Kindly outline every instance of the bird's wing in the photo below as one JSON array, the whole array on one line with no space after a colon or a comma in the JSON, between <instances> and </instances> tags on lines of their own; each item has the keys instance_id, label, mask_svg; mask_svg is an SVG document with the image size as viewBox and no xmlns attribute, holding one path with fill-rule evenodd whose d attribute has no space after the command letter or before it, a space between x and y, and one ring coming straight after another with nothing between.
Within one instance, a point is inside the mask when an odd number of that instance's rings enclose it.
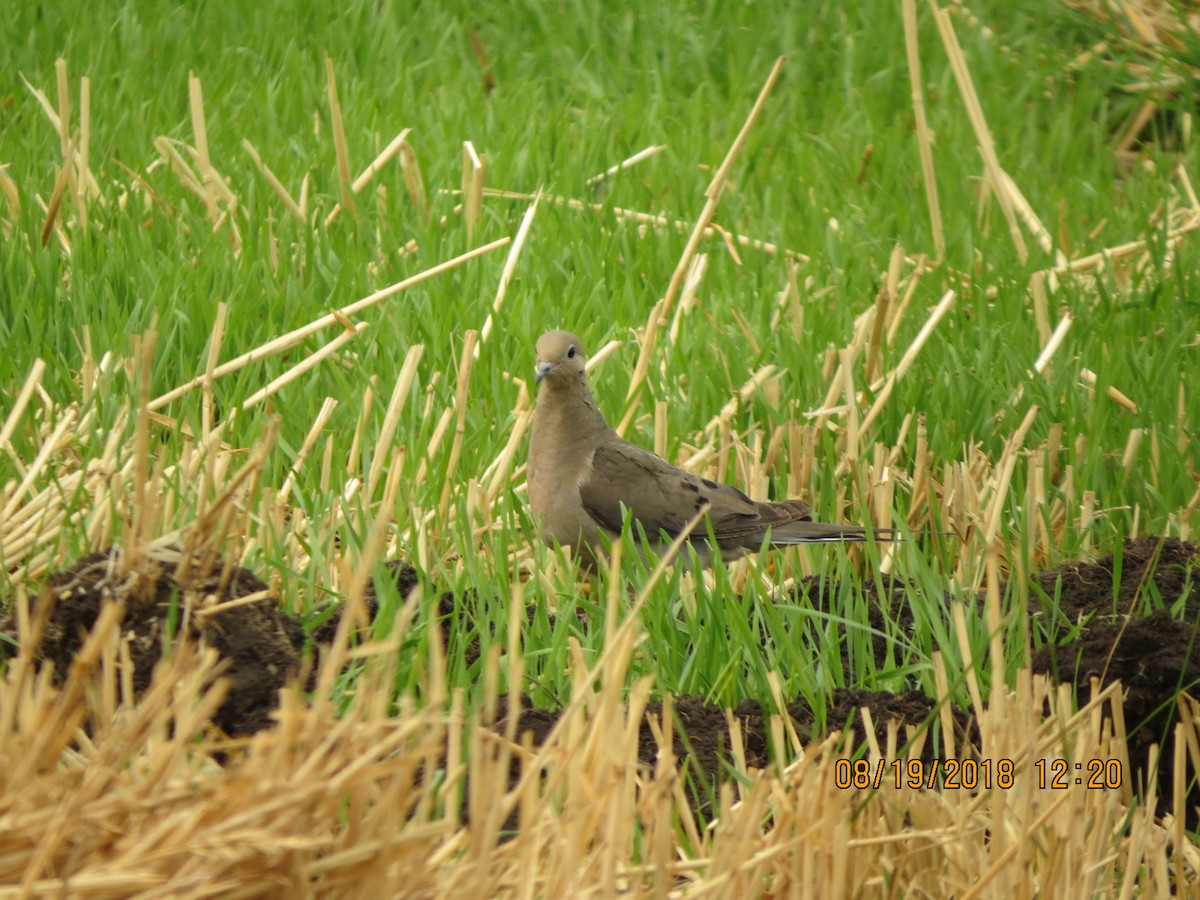
<instances>
[{"instance_id":1,"label":"bird's wing","mask_svg":"<svg viewBox=\"0 0 1200 900\"><path fill-rule=\"evenodd\" d=\"M581 504L598 524L612 532L618 532L622 524L622 505L631 511L633 518L640 523L648 537L657 537L660 531L675 537L698 511L706 510L717 540L756 533L760 535L773 521L764 521L762 504L757 504L739 490L686 472L644 449L615 438L601 444L594 452L590 472L580 485ZM807 513L807 507L798 502L795 513L787 519L799 518ZM706 527L697 528L697 537L705 533Z\"/></svg>"}]
</instances>

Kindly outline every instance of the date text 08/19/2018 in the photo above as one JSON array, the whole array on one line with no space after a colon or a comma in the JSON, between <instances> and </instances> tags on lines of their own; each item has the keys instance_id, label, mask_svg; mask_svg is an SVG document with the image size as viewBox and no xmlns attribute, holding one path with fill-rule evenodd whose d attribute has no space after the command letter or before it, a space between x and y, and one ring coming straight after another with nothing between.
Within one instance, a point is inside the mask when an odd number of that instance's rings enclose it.
<instances>
[{"instance_id":1,"label":"date text 08/19/2018","mask_svg":"<svg viewBox=\"0 0 1200 900\"><path fill-rule=\"evenodd\" d=\"M1018 766L1012 759L1001 758L974 760L880 760L873 762L863 759L838 759L835 763L835 785L842 789L877 789L886 785L895 787L985 790L996 788L1007 790L1015 786ZM1063 790L1073 785L1094 789L1120 789L1124 782L1123 766L1119 760L1094 759L1073 763L1063 759L1042 759L1034 760L1033 769L1039 789Z\"/></svg>"}]
</instances>

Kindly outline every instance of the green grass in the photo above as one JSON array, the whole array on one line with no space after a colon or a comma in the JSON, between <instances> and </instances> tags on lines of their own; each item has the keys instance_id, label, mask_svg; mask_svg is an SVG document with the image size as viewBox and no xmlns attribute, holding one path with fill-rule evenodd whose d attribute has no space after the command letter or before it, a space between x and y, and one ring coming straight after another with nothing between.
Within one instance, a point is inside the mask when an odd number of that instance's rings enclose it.
<instances>
[{"instance_id":1,"label":"green grass","mask_svg":"<svg viewBox=\"0 0 1200 900\"><path fill-rule=\"evenodd\" d=\"M222 360L470 248L463 223L454 214L464 138L487 156L487 185L592 199L585 179L653 143L670 149L615 178L602 202L694 222L708 184L778 55L788 57L784 72L742 154L716 218L724 227L810 256L801 273L804 332L770 324L788 276L784 259L743 248L739 266L717 238L704 242L709 270L677 343L651 369L641 409L666 400L668 456L674 457L760 365L780 367L777 399L759 394L740 406L730 425L743 437L798 419L825 398L824 354L850 340L854 318L872 304L894 245L932 255L898 3L584 5L565 2L490 9L451 4L352 3L342 11L257 4L61 4L53 10L20 3L1 26L0 161L21 192L22 208L0 246L0 411L5 413L36 357L46 361L45 391L60 404L77 400L85 327L95 355L129 356L131 337L158 322L152 396L202 374L219 300L231 307ZM961 295L877 420L869 440L913 449L916 433L899 433L907 412L925 412L936 476L977 450L994 462L1032 403L1041 409L1024 446L1040 447L1059 423L1077 498L1092 490L1102 515L1088 534L1067 527L1055 559L1114 544L1130 529L1164 532L1195 491L1196 387L1182 373L1197 371L1196 242L1185 241L1168 269L1160 241L1149 268L1126 280L1106 271L1095 286L1067 278L1050 305L1076 319L1044 380L1026 374L1041 349L1025 287L1032 272L1053 263L1033 242L1022 265L994 202L980 215L981 160L953 78L926 7L920 7L921 53L950 267L973 276L970 285L926 275L884 363L892 369L948 285ZM531 374L533 341L546 327L573 327L590 347L626 342L592 379L602 410L619 420L638 348L631 338L669 282L687 237L542 203L493 333L472 370L451 522L429 524L427 605L445 588L474 613L474 631L449 637L449 681L479 691L483 666L462 656L472 636L504 646L514 574L508 552L533 540L523 496L507 485L491 513L498 525L478 538L468 531L467 483L506 446L520 379ZM1003 164L1052 232L1078 256L1163 230L1150 217L1172 192L1174 163L1194 169L1195 148L1149 144L1131 169L1114 161L1110 130L1135 100L1118 93L1121 71L1095 62L1066 75L1065 63L1095 39L1094 27L1063 14L995 3L955 23ZM826 613L802 599L781 602L770 578L750 577L739 595L723 570L683 602L677 572L652 591L643 616L646 634L630 678L653 673L658 689L699 694L724 703L769 696L766 673L779 671L786 695L820 700L835 685L933 688L931 653L940 649L954 673L961 653L945 606L946 566L934 548L903 546L894 569L913 582L914 634L895 634L894 670L876 671L867 644L861 566L836 549L811 553L810 565L840 583ZM263 483L280 484L326 396L340 401L325 433L332 436L332 480L320 488L325 434L301 470L293 502L311 522L326 522L338 505L365 386L376 384L357 471L368 470L395 377L411 346L426 349L394 441L407 450L391 536L400 555L419 560L412 512L438 509L453 433L425 460L437 420L454 399L463 332L483 326L507 251L501 250L393 298L362 316L373 324L339 362L325 362L263 406L237 417L223 439L245 449L259 442L273 412L281 419ZM433 206L428 222L408 203L400 170L392 163L359 198L359 218L312 230L289 218L240 145L248 138L295 197L307 175L319 221L340 197L323 72L326 53L335 67L354 173L406 126ZM91 161L108 207L93 206L88 234L71 227L72 253L38 240L60 156L57 136L17 73L54 97L55 57L68 59L76 116L79 75L92 80ZM571 638L590 660L604 647L603 577L589 595L563 575L524 590L539 612L524 629L524 672L537 702L562 702L570 692ZM325 601L330 569L343 552L356 559L374 507L353 500L341 525L296 536L309 554L301 567L286 534L255 519L246 565L284 568L283 598L304 611ZM238 197L242 253L232 253L227 226L213 235L202 203L156 158L156 136L192 141L187 72L202 79L211 158ZM833 437L821 436L806 494L820 518L861 514L847 478L837 478ZM331 331L292 352L249 367L213 386L222 415L331 337ZM527 204L488 199L473 244L514 234ZM136 394L122 371L90 403L101 435ZM1017 465L1003 529L1015 548L1036 519L1023 509L1028 468ZM12 456L30 462L40 447L28 412L0 466L0 483L21 478ZM178 476L171 528L189 523L200 500L194 486ZM202 395L196 390L164 411L199 433ZM54 539L59 562L90 549L76 520ZM418 624L409 684L418 689L427 667L429 632ZM183 452L180 434L154 430L154 453L171 463ZM975 660L985 657L987 630L981 614L967 613ZM470 31L487 50L496 88L486 95ZM1110 383L1138 402L1136 416L1102 397ZM1129 471L1121 462L1132 429L1148 429ZM1018 625L1008 621L1009 669L1022 663ZM119 161L141 175L162 203L148 203ZM847 624L849 672L833 639L838 621ZM642 418L630 436L650 444L654 421ZM787 488L787 456L771 476L774 492ZM1083 367L1099 376L1095 397L1078 384ZM552 554L535 546L534 567L545 568ZM894 502L903 517L909 498L901 487ZM412 237L419 253L395 254ZM646 573L630 563L634 589ZM88 496L71 502L86 517Z\"/></svg>"}]
</instances>

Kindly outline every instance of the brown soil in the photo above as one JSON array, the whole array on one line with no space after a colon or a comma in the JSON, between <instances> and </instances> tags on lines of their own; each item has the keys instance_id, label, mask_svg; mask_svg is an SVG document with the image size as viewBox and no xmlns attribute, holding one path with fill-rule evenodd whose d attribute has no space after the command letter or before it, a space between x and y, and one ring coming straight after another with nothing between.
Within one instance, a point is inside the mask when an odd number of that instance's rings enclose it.
<instances>
[{"instance_id":1,"label":"brown soil","mask_svg":"<svg viewBox=\"0 0 1200 900\"><path fill-rule=\"evenodd\" d=\"M1158 812L1170 809L1174 780L1173 765L1176 698L1181 692L1196 695L1200 674L1200 547L1171 538L1147 537L1126 542L1119 565L1112 555L1090 564L1070 564L1041 574L1034 580L1049 599L1058 595L1058 610L1043 601L1044 618L1083 624L1078 635L1056 644L1051 642L1035 653L1031 666L1035 672L1050 674L1056 681L1073 683L1081 704L1091 699L1091 678L1097 677L1102 688L1119 679L1124 690L1124 716L1134 785L1145 784L1145 766L1152 743L1161 747L1158 781ZM1185 790L1186 821L1190 829L1199 824L1200 786L1192 782ZM1030 615L1038 617L1031 592Z\"/></svg>"},{"instance_id":2,"label":"brown soil","mask_svg":"<svg viewBox=\"0 0 1200 900\"><path fill-rule=\"evenodd\" d=\"M1178 692L1195 690L1200 678L1200 650L1195 649L1200 621L1200 548L1174 539L1144 538L1127 542L1119 558L1067 565L1033 577L1029 599L1030 614L1044 643L1031 662L1034 670L1074 684L1081 702L1088 700L1090 677L1098 675L1102 686L1120 678L1126 692L1124 711L1133 766L1143 766L1151 743L1159 743L1170 761ZM43 604L51 603L39 655L59 673L65 672L107 598L124 601L123 632L131 636L135 691L147 687L170 620L175 630L214 647L227 662L232 689L214 720L228 735L245 735L270 725L281 686L302 673L307 646L316 656L337 631L342 607L319 612L307 626L266 599L203 616L195 610L262 591L266 585L246 569L234 568L223 578L219 560L203 572L194 566L181 585L176 576L177 559L142 560L135 575L120 575L120 553L111 551L89 555L50 579L43 594L32 604L31 621ZM701 812L710 811L716 784L730 776L729 728L724 710L695 697L673 697L675 754L686 763L687 782ZM915 725L938 720L936 704L922 692L836 690L827 708L827 729L854 728L857 749L863 742L861 707L868 707L881 742L889 719ZM886 660L887 633L911 627L910 586L893 581L882 595L868 587L877 663ZM767 724L757 703L745 702L732 712L741 722L746 761L754 767L768 764ZM519 731L531 731L535 743L543 741L558 718L558 711L532 708L526 700L519 713ZM653 766L658 753L648 717L661 717L662 704L650 705L641 729L639 755L644 765ZM816 737L816 718L807 703L797 698L787 710L801 738ZM386 567L400 597L406 596L422 579L412 566L397 562ZM439 620L469 615L474 604L445 592L438 600ZM958 745L978 745L972 718L954 709ZM1171 766L1162 766L1158 780L1160 808L1172 798ZM811 581L800 587L817 606L832 586ZM14 616L0 617L0 631L19 642ZM1186 790L1186 807L1194 812L1200 801L1200 788L1193 784ZM940 753L940 742L926 741L922 752L927 762ZM372 618L380 604L373 584L365 596ZM464 651L469 664L479 657L478 637ZM13 652L13 645L0 640L0 655ZM1133 772L1132 784L1144 783L1144 773ZM183 628L183 608L193 609ZM507 713L501 705L499 729Z\"/></svg>"},{"instance_id":3,"label":"brown soil","mask_svg":"<svg viewBox=\"0 0 1200 900\"><path fill-rule=\"evenodd\" d=\"M731 778L734 757L730 750L730 729L725 710L696 697L680 696L671 698L673 753L683 766L687 789L701 815L708 818L716 800L716 785ZM877 741L886 746L888 720L896 720L901 726L929 724L937 714L936 704L923 693L912 691L897 693L836 688L826 710L828 727L822 732L817 732L817 717L808 702L798 698L786 707L798 735L805 740L839 729L847 736L853 732L861 743L864 737L861 709L869 708ZM745 759L748 767L765 768L771 761L768 733L773 709L763 710L759 702L751 700L739 704L731 713L740 725ZM660 751L650 721L660 721L665 707L661 701L648 702L639 732L638 755L640 764L653 769ZM517 733L531 732L534 745L541 745L559 719L559 710L532 709L525 700L519 713ZM979 740L969 716L954 709L957 741ZM931 741L925 741L920 758L928 763L941 756ZM507 718L506 698L501 698L495 730L503 733ZM510 773L513 784L520 773L515 762Z\"/></svg>"},{"instance_id":4,"label":"brown soil","mask_svg":"<svg viewBox=\"0 0 1200 900\"><path fill-rule=\"evenodd\" d=\"M122 632L130 637L134 690L144 692L161 657L164 635L186 633L216 649L228 667L222 673L231 679L230 691L213 721L230 735L246 735L269 726L280 688L300 671L305 632L299 621L279 610L269 598L205 615L198 601L210 596L209 606L263 592L268 586L245 568L233 568L224 577L220 560L184 574L184 585L176 577L178 557L170 554L142 558L126 572L119 551L108 550L84 556L67 570L51 575L42 593L30 605L30 621L36 623L40 612L48 616L40 647L41 660L54 666L56 676L64 675L107 601L123 605ZM4 605L9 612L0 620L0 629L16 641L20 640L11 602ZM2 642L0 652L15 652L12 644ZM190 599L192 611L185 621L184 611Z\"/></svg>"}]
</instances>

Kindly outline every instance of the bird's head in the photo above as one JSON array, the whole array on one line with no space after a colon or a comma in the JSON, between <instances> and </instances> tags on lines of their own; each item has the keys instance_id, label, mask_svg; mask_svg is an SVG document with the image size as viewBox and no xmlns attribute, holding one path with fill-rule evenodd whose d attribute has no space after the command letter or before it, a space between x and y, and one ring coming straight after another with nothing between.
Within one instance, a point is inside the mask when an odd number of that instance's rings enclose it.
<instances>
[{"instance_id":1,"label":"bird's head","mask_svg":"<svg viewBox=\"0 0 1200 900\"><path fill-rule=\"evenodd\" d=\"M577 336L567 331L555 330L543 334L536 343L537 362L535 367L536 381L539 385L544 379L572 379L584 377L587 357L580 340Z\"/></svg>"}]
</instances>

